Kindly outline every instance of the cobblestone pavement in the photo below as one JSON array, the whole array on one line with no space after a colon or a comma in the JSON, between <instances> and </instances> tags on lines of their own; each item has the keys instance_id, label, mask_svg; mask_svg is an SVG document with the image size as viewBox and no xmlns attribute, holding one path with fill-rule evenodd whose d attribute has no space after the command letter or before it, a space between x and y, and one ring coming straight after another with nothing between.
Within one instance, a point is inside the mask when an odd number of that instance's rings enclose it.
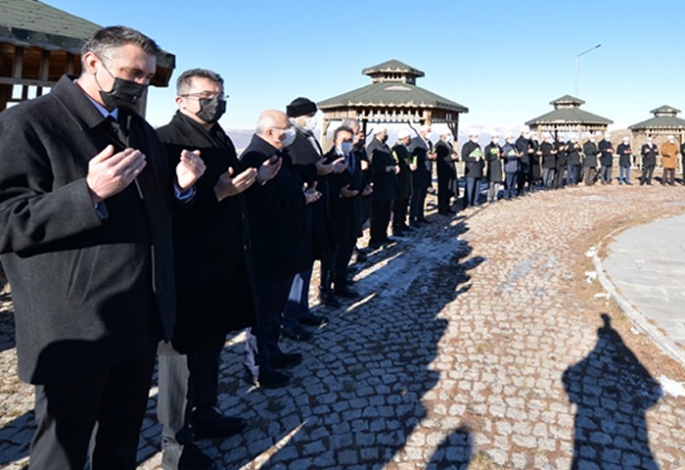
<instances>
[{"instance_id":1,"label":"cobblestone pavement","mask_svg":"<svg viewBox=\"0 0 685 470\"><path fill-rule=\"evenodd\" d=\"M223 354L220 409L249 419L249 428L241 435L225 440L202 440L199 444L225 468L320 469L487 469L510 468L570 469L677 468L685 465L685 399L667 395L655 377L685 381L685 371L636 331L592 277L593 264L584 253L614 229L685 212L685 188L594 186L546 192L461 213L450 219L432 214L433 224L392 247L375 252L354 278L364 298L339 310L320 309L331 318L311 343L284 342L286 349L298 349L307 355L303 364L292 370L294 384L282 390L253 389L240 381L244 335L231 336ZM7 297L0 318L0 466L14 470L23 467L32 430L30 387L17 382L11 338L12 323ZM156 392L153 388L139 452L142 470L159 468L159 431L154 412Z\"/></svg>"}]
</instances>

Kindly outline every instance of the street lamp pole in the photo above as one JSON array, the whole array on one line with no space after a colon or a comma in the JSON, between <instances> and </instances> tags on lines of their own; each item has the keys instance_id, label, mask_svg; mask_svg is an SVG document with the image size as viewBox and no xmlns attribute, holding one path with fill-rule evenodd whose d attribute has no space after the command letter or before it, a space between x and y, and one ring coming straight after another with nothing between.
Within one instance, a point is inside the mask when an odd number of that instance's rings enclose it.
<instances>
[{"instance_id":1,"label":"street lamp pole","mask_svg":"<svg viewBox=\"0 0 685 470\"><path fill-rule=\"evenodd\" d=\"M575 56L575 97L578 98L579 92L579 59L581 56L586 54L601 47L601 44L597 44L597 45L585 51L580 53Z\"/></svg>"}]
</instances>

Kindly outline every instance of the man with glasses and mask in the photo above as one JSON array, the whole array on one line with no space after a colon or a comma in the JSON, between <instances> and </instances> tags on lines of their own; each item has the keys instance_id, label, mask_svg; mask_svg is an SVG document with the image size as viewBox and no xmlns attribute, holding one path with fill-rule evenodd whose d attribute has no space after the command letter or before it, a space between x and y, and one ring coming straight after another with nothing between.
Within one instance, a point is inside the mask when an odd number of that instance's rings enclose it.
<instances>
[{"instance_id":1,"label":"man with glasses and mask","mask_svg":"<svg viewBox=\"0 0 685 470\"><path fill-rule=\"evenodd\" d=\"M174 277L171 219L172 204L193 198L193 186L205 169L202 160L193 152L183 152L174 171L154 130L134 109L156 72L156 56L161 51L153 40L130 28L118 26L98 29L82 48L82 73L79 78L63 76L50 93L0 113L0 250L12 290L16 316L16 332L19 378L36 386L35 420L38 426L31 445L30 467L35 470L51 468L82 470L89 459L91 468L135 469L139 433L146 408L158 341L171 338L175 312Z\"/></svg>"},{"instance_id":2,"label":"man with glasses and mask","mask_svg":"<svg viewBox=\"0 0 685 470\"><path fill-rule=\"evenodd\" d=\"M246 427L244 419L224 416L216 410L218 390L220 355L225 344L227 333L254 325L255 314L249 248L248 217L243 192L253 184L262 184L274 177L280 169L280 161L274 156L259 167L237 171L238 161L234 144L218 123L226 108L223 80L216 72L203 69L192 69L181 74L177 81L176 113L169 124L159 129L158 134L173 166L183 151L197 151L208 169L197 182L195 200L191 207L175 214L174 233L177 305L177 317L171 347L160 347L158 417L163 426L162 467L166 470L215 468L213 462L193 442L193 438L225 437L237 434Z\"/></svg>"},{"instance_id":3,"label":"man with glasses and mask","mask_svg":"<svg viewBox=\"0 0 685 470\"><path fill-rule=\"evenodd\" d=\"M249 218L249 228L255 279L255 297L256 323L249 331L246 346L246 381L264 388L278 388L286 385L291 377L279 371L299 364L302 360L302 355L298 353L283 353L278 344L281 328L281 314L286 304L294 276L310 267L313 261L312 244L312 233L307 224L308 211L306 206L317 201L321 195L316 189L316 182L307 187L304 182L316 180L316 165L293 165L286 148L293 143L296 134L285 113L275 110L262 112L258 120L254 136L240 158L241 169L260 168L266 161L275 156L282 161L282 167L276 176L263 184L252 185L245 193Z\"/></svg>"}]
</instances>

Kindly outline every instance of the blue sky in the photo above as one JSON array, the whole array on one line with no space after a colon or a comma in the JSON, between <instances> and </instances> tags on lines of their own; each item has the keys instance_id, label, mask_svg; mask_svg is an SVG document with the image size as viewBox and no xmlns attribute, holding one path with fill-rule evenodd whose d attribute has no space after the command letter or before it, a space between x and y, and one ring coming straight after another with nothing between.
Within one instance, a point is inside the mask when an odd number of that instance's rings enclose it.
<instances>
[{"instance_id":1,"label":"blue sky","mask_svg":"<svg viewBox=\"0 0 685 470\"><path fill-rule=\"evenodd\" d=\"M194 67L212 68L224 77L229 98L227 115L220 123L227 128L252 128L260 111L272 108L283 109L294 97L307 96L316 102L368 84L369 78L360 74L363 68L395 58L426 72L417 84L469 107L471 112L461 117L461 129L476 125L513 127L552 109L548 102L565 94L574 94L574 56L600 43L602 47L580 58L580 97L587 102L584 109L613 120L619 129L651 117L648 111L665 104L685 110L685 2L678 0L625 1L605 0L556 1L426 0L421 1L355 0L335 2L307 0L292 2L266 0L238 1L200 0L188 1L118 0L114 2L85 2L81 0L45 0L49 4L102 25L123 24L137 28L177 56L177 69L172 80L183 70ZM174 87L151 90L147 117L155 126L167 122L175 110Z\"/></svg>"}]
</instances>

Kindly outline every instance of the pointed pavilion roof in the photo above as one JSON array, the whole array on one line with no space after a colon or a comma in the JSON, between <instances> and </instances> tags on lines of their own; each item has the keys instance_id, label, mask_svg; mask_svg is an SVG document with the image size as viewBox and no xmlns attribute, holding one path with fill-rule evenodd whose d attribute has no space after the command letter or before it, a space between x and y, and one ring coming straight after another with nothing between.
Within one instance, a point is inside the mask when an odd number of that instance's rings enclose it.
<instances>
[{"instance_id":1,"label":"pointed pavilion roof","mask_svg":"<svg viewBox=\"0 0 685 470\"><path fill-rule=\"evenodd\" d=\"M611 120L580 109L580 106L586 103L584 101L569 95L565 95L549 103L555 106L555 110L528 121L524 124L528 126L534 125L535 126L545 124L555 124L578 125L585 124L608 125L614 123Z\"/></svg>"},{"instance_id":2,"label":"pointed pavilion roof","mask_svg":"<svg viewBox=\"0 0 685 470\"><path fill-rule=\"evenodd\" d=\"M407 108L435 108L462 113L468 113L468 108L460 104L420 87L415 84L415 79L426 75L422 71L396 60L391 60L381 64L363 69L361 73L372 77L372 84L365 86L319 102L317 106L323 110L345 107L384 107Z\"/></svg>"},{"instance_id":3,"label":"pointed pavilion roof","mask_svg":"<svg viewBox=\"0 0 685 470\"><path fill-rule=\"evenodd\" d=\"M88 38L102 26L53 7L38 0L0 0L0 48L3 43L21 47L35 47L50 51L64 51L79 57L81 48ZM157 56L157 73L151 84L158 86L167 86L175 65L175 56L170 53L163 51Z\"/></svg>"},{"instance_id":4,"label":"pointed pavilion roof","mask_svg":"<svg viewBox=\"0 0 685 470\"><path fill-rule=\"evenodd\" d=\"M631 130L654 129L685 129L685 120L677 117L677 114L681 112L681 110L665 105L650 111L654 116L654 117L628 127Z\"/></svg>"}]
</instances>

